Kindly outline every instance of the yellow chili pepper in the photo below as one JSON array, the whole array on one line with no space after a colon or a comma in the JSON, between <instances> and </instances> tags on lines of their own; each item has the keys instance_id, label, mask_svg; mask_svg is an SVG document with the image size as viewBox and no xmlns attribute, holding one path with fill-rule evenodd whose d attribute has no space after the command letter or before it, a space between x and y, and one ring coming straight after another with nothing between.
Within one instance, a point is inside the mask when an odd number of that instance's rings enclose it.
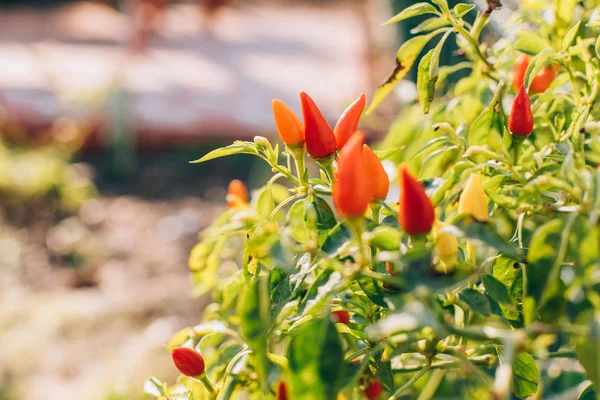
<instances>
[{"instance_id":1,"label":"yellow chili pepper","mask_svg":"<svg viewBox=\"0 0 600 400\"><path fill-rule=\"evenodd\" d=\"M480 176L476 174L471 174L460 197L458 209L459 213L466 213L470 215L479 222L486 222L489 220L488 211L488 199L481 185Z\"/></svg>"},{"instance_id":2,"label":"yellow chili pepper","mask_svg":"<svg viewBox=\"0 0 600 400\"><path fill-rule=\"evenodd\" d=\"M450 233L438 231L447 225L439 220L436 224L437 235L435 247L435 251L439 259L438 270L439 271L447 274L452 272L457 263L458 257L458 242L455 236Z\"/></svg>"}]
</instances>

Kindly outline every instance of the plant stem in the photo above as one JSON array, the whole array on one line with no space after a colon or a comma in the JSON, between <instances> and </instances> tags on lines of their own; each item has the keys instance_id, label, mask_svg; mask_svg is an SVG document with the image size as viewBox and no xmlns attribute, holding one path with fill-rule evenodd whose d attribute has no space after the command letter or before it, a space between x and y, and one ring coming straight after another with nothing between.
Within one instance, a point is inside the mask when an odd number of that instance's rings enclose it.
<instances>
[{"instance_id":1,"label":"plant stem","mask_svg":"<svg viewBox=\"0 0 600 400\"><path fill-rule=\"evenodd\" d=\"M466 361L460 360L450 360L446 361L440 361L432 363L429 366L430 369L450 369L455 367L459 367ZM399 373L407 373L419 371L427 367L427 363L415 366L399 368L394 368L392 372ZM488 365L490 360L489 354L476 357L470 358L469 357L468 361L475 365Z\"/></svg>"},{"instance_id":2,"label":"plant stem","mask_svg":"<svg viewBox=\"0 0 600 400\"><path fill-rule=\"evenodd\" d=\"M210 381L206 373L201 374L198 378L203 385L205 387L209 394L209 399L216 399L217 394L214 387Z\"/></svg>"},{"instance_id":3,"label":"plant stem","mask_svg":"<svg viewBox=\"0 0 600 400\"><path fill-rule=\"evenodd\" d=\"M410 387L417 381L426 373L430 370L431 366L431 361L427 361L429 362L416 374L412 377L402 386L391 395L388 400L394 400L399 398L402 393L403 392Z\"/></svg>"},{"instance_id":4,"label":"plant stem","mask_svg":"<svg viewBox=\"0 0 600 400\"><path fill-rule=\"evenodd\" d=\"M363 224L363 217L359 217L355 218L347 218L346 223L350 230L351 235L355 242L358 247L358 255L357 264L362 267L367 264L367 257L366 257L362 235L364 227Z\"/></svg>"},{"instance_id":5,"label":"plant stem","mask_svg":"<svg viewBox=\"0 0 600 400\"><path fill-rule=\"evenodd\" d=\"M325 171L328 177L331 184L333 185L335 181L335 174L333 168L333 164L335 156L335 152L333 154L327 157L323 158L318 158L320 159L315 158L315 160Z\"/></svg>"}]
</instances>

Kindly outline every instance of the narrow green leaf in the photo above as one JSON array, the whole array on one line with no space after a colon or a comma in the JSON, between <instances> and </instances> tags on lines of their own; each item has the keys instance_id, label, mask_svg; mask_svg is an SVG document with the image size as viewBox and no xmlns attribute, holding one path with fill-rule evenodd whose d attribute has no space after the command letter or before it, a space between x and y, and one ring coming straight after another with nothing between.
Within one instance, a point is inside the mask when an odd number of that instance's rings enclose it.
<instances>
[{"instance_id":1,"label":"narrow green leaf","mask_svg":"<svg viewBox=\"0 0 600 400\"><path fill-rule=\"evenodd\" d=\"M448 0L432 0L432 2L438 6L441 10L443 12L446 14L449 14L449 7L447 1Z\"/></svg>"},{"instance_id":2,"label":"narrow green leaf","mask_svg":"<svg viewBox=\"0 0 600 400\"><path fill-rule=\"evenodd\" d=\"M598 58L600 58L600 35L596 41L595 46L595 53Z\"/></svg>"},{"instance_id":3,"label":"narrow green leaf","mask_svg":"<svg viewBox=\"0 0 600 400\"><path fill-rule=\"evenodd\" d=\"M337 221L334 212L326 201L320 197L314 195L312 205L316 212L317 218L317 230L328 230L332 229L336 224L337 226Z\"/></svg>"},{"instance_id":4,"label":"narrow green leaf","mask_svg":"<svg viewBox=\"0 0 600 400\"><path fill-rule=\"evenodd\" d=\"M288 352L290 375L289 387L290 391L290 398L294 399L315 400L334 400L340 388L340 381L345 373L345 364L343 358L343 350L341 340L334 324L329 316L321 319L314 319L304 324L292 338L289 343Z\"/></svg>"},{"instance_id":5,"label":"narrow green leaf","mask_svg":"<svg viewBox=\"0 0 600 400\"><path fill-rule=\"evenodd\" d=\"M537 55L531 60L526 71L524 79L524 83L527 89L530 86L536 76L542 69L547 64L554 58L555 58L556 54L553 50L545 49Z\"/></svg>"},{"instance_id":6,"label":"narrow green leaf","mask_svg":"<svg viewBox=\"0 0 600 400\"><path fill-rule=\"evenodd\" d=\"M481 241L498 250L503 256L516 260L520 260L521 258L520 252L510 243L505 240L489 223L483 223L475 220L466 215L451 223L460 230L465 237Z\"/></svg>"},{"instance_id":7,"label":"narrow green leaf","mask_svg":"<svg viewBox=\"0 0 600 400\"><path fill-rule=\"evenodd\" d=\"M481 278L486 290L490 297L498 302L498 303L506 305L513 305L512 299L507 288L503 283L498 280L493 276L489 274L484 274Z\"/></svg>"},{"instance_id":8,"label":"narrow green leaf","mask_svg":"<svg viewBox=\"0 0 600 400\"><path fill-rule=\"evenodd\" d=\"M424 2L420 2L412 5L406 8L396 15L384 23L382 25L387 25L395 23L415 16L431 13L435 14L438 11L432 5Z\"/></svg>"},{"instance_id":9,"label":"narrow green leaf","mask_svg":"<svg viewBox=\"0 0 600 400\"><path fill-rule=\"evenodd\" d=\"M520 351L515 356L513 363L513 369L512 390L515 395L520 398L526 398L533 395L537 392L539 375L538 369L534 358L528 353L524 351Z\"/></svg>"},{"instance_id":10,"label":"narrow green leaf","mask_svg":"<svg viewBox=\"0 0 600 400\"><path fill-rule=\"evenodd\" d=\"M449 36L454 30L447 30L443 37L442 37L433 50L431 57L429 69L429 81L433 82L434 87L439 75L439 61L442 49L445 42Z\"/></svg>"},{"instance_id":11,"label":"narrow green leaf","mask_svg":"<svg viewBox=\"0 0 600 400\"><path fill-rule=\"evenodd\" d=\"M537 35L532 32L523 30L518 33L517 38L513 46L517 50L526 53L530 55L535 55L541 52L546 49L552 49L551 45L544 39Z\"/></svg>"},{"instance_id":12,"label":"narrow green leaf","mask_svg":"<svg viewBox=\"0 0 600 400\"><path fill-rule=\"evenodd\" d=\"M597 397L595 389L593 384L590 384L581 392L577 400L597 400Z\"/></svg>"},{"instance_id":13,"label":"narrow green leaf","mask_svg":"<svg viewBox=\"0 0 600 400\"><path fill-rule=\"evenodd\" d=\"M214 159L226 156L237 154L250 154L259 155L258 146L253 142L235 141L233 144L224 148L215 149L199 159L191 162L192 163L200 163L208 161Z\"/></svg>"},{"instance_id":14,"label":"narrow green leaf","mask_svg":"<svg viewBox=\"0 0 600 400\"><path fill-rule=\"evenodd\" d=\"M564 38L563 41L562 47L563 51L567 51L569 48L573 43L578 33L581 22L582 21L578 21L567 33Z\"/></svg>"},{"instance_id":15,"label":"narrow green leaf","mask_svg":"<svg viewBox=\"0 0 600 400\"><path fill-rule=\"evenodd\" d=\"M371 113L392 91L395 86L409 71L424 47L432 38L438 34L443 32L446 28L442 28L425 35L416 36L403 43L397 52L396 57L396 65L391 74L374 92L373 99L366 112L367 115Z\"/></svg>"},{"instance_id":16,"label":"narrow green leaf","mask_svg":"<svg viewBox=\"0 0 600 400\"><path fill-rule=\"evenodd\" d=\"M497 104L493 103L486 107L470 126L468 137L469 146L486 146L497 152L505 154L506 152L506 148L502 139L503 124L502 123L500 114L497 108Z\"/></svg>"},{"instance_id":17,"label":"narrow green leaf","mask_svg":"<svg viewBox=\"0 0 600 400\"><path fill-rule=\"evenodd\" d=\"M455 5L453 9L456 17L461 18L469 12L474 8L475 8L475 4L472 4L460 3L456 5Z\"/></svg>"},{"instance_id":18,"label":"narrow green leaf","mask_svg":"<svg viewBox=\"0 0 600 400\"><path fill-rule=\"evenodd\" d=\"M472 288L468 288L461 291L459 295L459 299L469 307L473 311L483 315L487 316L491 314L491 310L489 302L484 294Z\"/></svg>"},{"instance_id":19,"label":"narrow green leaf","mask_svg":"<svg viewBox=\"0 0 600 400\"><path fill-rule=\"evenodd\" d=\"M275 207L270 185L266 185L260 192L258 196L257 201L256 209L259 215L264 219L268 218Z\"/></svg>"},{"instance_id":20,"label":"narrow green leaf","mask_svg":"<svg viewBox=\"0 0 600 400\"><path fill-rule=\"evenodd\" d=\"M530 243L527 258L528 262L526 266L527 280L527 294L539 300L544 292L547 285L548 278L556 259L556 252L559 247L561 239L561 234L564 228L564 222L560 219L556 219L548 222L539 227L533 234Z\"/></svg>"},{"instance_id":21,"label":"narrow green leaf","mask_svg":"<svg viewBox=\"0 0 600 400\"><path fill-rule=\"evenodd\" d=\"M435 81L430 80L429 75L429 71L431 63L431 57L435 49L431 49L426 55L422 57L418 66L417 81L418 98L424 113L428 114L431 103L433 101L435 94Z\"/></svg>"},{"instance_id":22,"label":"narrow green leaf","mask_svg":"<svg viewBox=\"0 0 600 400\"><path fill-rule=\"evenodd\" d=\"M585 370L588 377L594 384L598 388L600 384L600 320L596 317L591 319L589 326L589 331L588 335L577 340L575 349L578 360Z\"/></svg>"},{"instance_id":23,"label":"narrow green leaf","mask_svg":"<svg viewBox=\"0 0 600 400\"><path fill-rule=\"evenodd\" d=\"M415 27L411 29L410 34L416 34L420 33L427 32L437 29L450 25L449 21L445 18L441 17L432 17L427 19Z\"/></svg>"}]
</instances>

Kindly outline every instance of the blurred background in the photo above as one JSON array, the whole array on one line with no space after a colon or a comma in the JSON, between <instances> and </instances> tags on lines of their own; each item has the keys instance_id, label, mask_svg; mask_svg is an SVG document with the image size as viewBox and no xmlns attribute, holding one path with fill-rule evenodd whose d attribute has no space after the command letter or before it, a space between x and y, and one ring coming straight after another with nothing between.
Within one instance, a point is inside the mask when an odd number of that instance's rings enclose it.
<instances>
[{"instance_id":1,"label":"blurred background","mask_svg":"<svg viewBox=\"0 0 600 400\"><path fill-rule=\"evenodd\" d=\"M0 400L26 399L143 399L142 382L152 373L165 381L176 375L163 346L172 333L198 322L207 299L193 297L186 260L198 234L224 207L225 187L232 178L243 179L251 189L259 185L268 171L251 157L237 156L199 165L187 164L218 146L257 135L276 138L271 113L271 100L278 97L300 113L298 94L302 89L312 96L333 125L344 108L364 91L368 97L393 68L395 50L418 20L404 26L379 27L380 23L414 2L407 0L116 0L92 1L52 0L0 0ZM402 101L415 101L415 86L408 82L360 124L372 141L384 134ZM448 45L442 63L453 63L458 57Z\"/></svg>"}]
</instances>

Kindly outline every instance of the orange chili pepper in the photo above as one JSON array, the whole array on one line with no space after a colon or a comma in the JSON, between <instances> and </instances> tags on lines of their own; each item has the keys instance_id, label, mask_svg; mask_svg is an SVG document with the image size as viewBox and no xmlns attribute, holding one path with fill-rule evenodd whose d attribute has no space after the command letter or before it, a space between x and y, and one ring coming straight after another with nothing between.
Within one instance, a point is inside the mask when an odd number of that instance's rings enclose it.
<instances>
[{"instance_id":1,"label":"orange chili pepper","mask_svg":"<svg viewBox=\"0 0 600 400\"><path fill-rule=\"evenodd\" d=\"M172 350L172 358L177 369L184 375L192 377L195 377L203 374L205 369L205 363L203 358L200 353L197 352L192 349L185 347L179 347Z\"/></svg>"},{"instance_id":2,"label":"orange chili pepper","mask_svg":"<svg viewBox=\"0 0 600 400\"><path fill-rule=\"evenodd\" d=\"M366 98L365 94L361 94L352 104L350 104L342 114L336 124L334 130L336 141L337 149L341 149L352 135L357 131L359 121L366 104Z\"/></svg>"},{"instance_id":3,"label":"orange chili pepper","mask_svg":"<svg viewBox=\"0 0 600 400\"><path fill-rule=\"evenodd\" d=\"M308 154L313 158L325 158L336 152L336 140L332 129L327 122L311 97L303 91L300 95L304 120L305 132L305 137Z\"/></svg>"},{"instance_id":4,"label":"orange chili pepper","mask_svg":"<svg viewBox=\"0 0 600 400\"><path fill-rule=\"evenodd\" d=\"M529 57L526 53L521 53L517 59L514 66L514 72L512 85L515 92L517 92L522 85L524 84L524 80L525 74L529 64Z\"/></svg>"},{"instance_id":5,"label":"orange chili pepper","mask_svg":"<svg viewBox=\"0 0 600 400\"><path fill-rule=\"evenodd\" d=\"M402 228L407 234L412 235L426 234L431 231L433 225L435 220L435 211L430 199L428 197L422 184L417 181L409 172L406 165L402 164L399 168L399 172L400 194L398 219Z\"/></svg>"},{"instance_id":6,"label":"orange chili pepper","mask_svg":"<svg viewBox=\"0 0 600 400\"><path fill-rule=\"evenodd\" d=\"M278 99L274 99L272 103L272 109L276 127L280 137L285 144L291 146L296 146L304 142L305 138L304 127L301 121L291 109L282 101Z\"/></svg>"},{"instance_id":7,"label":"orange chili pepper","mask_svg":"<svg viewBox=\"0 0 600 400\"><path fill-rule=\"evenodd\" d=\"M362 158L362 151L364 139L364 134L359 132L352 136L340 153L337 171L337 179L332 190L332 198L337 211L342 217L347 218L359 217L363 215L367 209L372 199L371 186Z\"/></svg>"},{"instance_id":8,"label":"orange chili pepper","mask_svg":"<svg viewBox=\"0 0 600 400\"><path fill-rule=\"evenodd\" d=\"M389 190L389 178L376 154L371 149L368 145L364 144L362 153L364 165L371 182L371 191L374 199L385 200Z\"/></svg>"},{"instance_id":9,"label":"orange chili pepper","mask_svg":"<svg viewBox=\"0 0 600 400\"><path fill-rule=\"evenodd\" d=\"M530 99L523 85L521 86L513 102L511 111L508 122L508 128L511 133L516 136L527 136L533 131L534 125L534 119L531 110Z\"/></svg>"},{"instance_id":10,"label":"orange chili pepper","mask_svg":"<svg viewBox=\"0 0 600 400\"><path fill-rule=\"evenodd\" d=\"M231 181L228 188L227 197L227 202L228 208L237 208L246 206L248 203L248 192L244 183L237 179Z\"/></svg>"}]
</instances>

